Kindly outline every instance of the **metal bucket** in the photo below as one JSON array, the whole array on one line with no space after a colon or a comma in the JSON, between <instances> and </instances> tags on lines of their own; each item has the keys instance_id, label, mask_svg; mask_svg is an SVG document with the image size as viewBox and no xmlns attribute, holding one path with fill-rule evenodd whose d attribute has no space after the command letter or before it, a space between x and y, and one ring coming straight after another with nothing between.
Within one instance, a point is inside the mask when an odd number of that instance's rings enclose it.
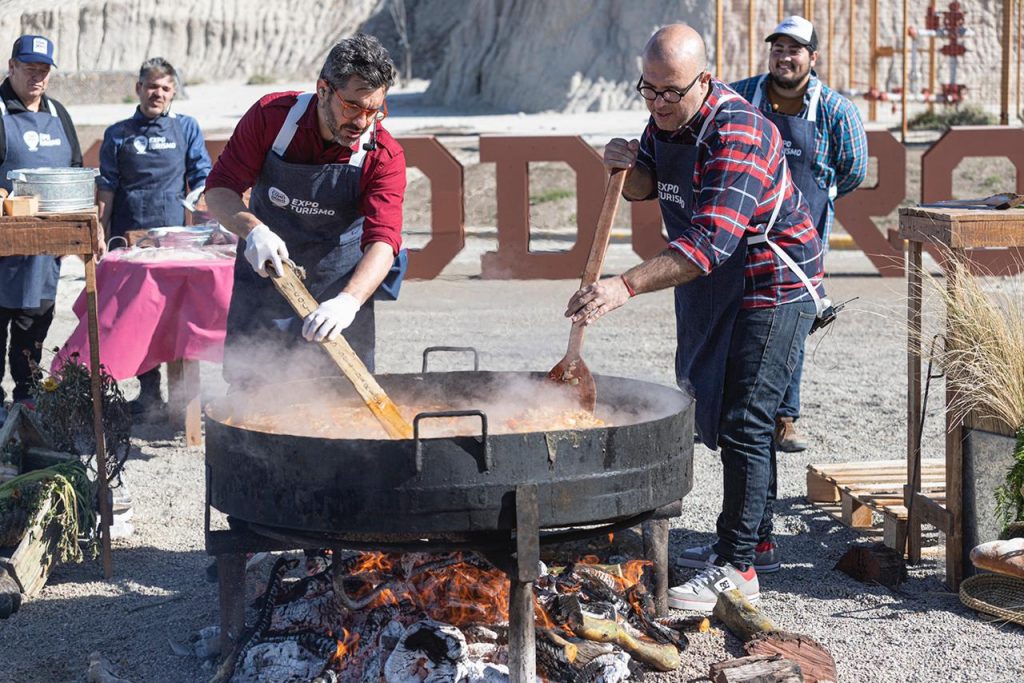
<instances>
[{"instance_id":1,"label":"metal bucket","mask_svg":"<svg viewBox=\"0 0 1024 683\"><path fill-rule=\"evenodd\" d=\"M70 212L93 208L95 204L95 178L100 172L95 168L44 168L27 168L8 171L7 178L13 182L12 196L33 195L39 197L39 212Z\"/></svg>"}]
</instances>

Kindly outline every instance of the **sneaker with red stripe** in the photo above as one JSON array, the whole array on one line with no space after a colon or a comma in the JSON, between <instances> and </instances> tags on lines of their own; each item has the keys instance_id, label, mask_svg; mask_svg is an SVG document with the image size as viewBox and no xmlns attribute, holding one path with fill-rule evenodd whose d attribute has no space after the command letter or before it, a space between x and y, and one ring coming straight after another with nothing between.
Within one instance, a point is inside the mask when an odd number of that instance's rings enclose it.
<instances>
[{"instance_id":1,"label":"sneaker with red stripe","mask_svg":"<svg viewBox=\"0 0 1024 683\"><path fill-rule=\"evenodd\" d=\"M671 608L709 613L713 611L720 593L737 588L752 603L759 601L759 583L757 573L752 566L743 571L719 558L720 564L713 563L707 565L694 577L682 585L670 588L668 592L668 603Z\"/></svg>"}]
</instances>

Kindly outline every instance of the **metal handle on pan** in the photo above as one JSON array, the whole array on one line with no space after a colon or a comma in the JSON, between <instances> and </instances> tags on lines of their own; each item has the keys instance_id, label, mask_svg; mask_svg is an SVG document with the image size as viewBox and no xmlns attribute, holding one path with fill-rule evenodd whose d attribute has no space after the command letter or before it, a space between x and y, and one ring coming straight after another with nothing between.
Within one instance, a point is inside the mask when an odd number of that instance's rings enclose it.
<instances>
[{"instance_id":1,"label":"metal handle on pan","mask_svg":"<svg viewBox=\"0 0 1024 683\"><path fill-rule=\"evenodd\" d=\"M474 371L479 371L479 352L473 347L445 346L432 346L423 350L422 372L425 373L428 371L428 357L431 352L465 352L472 353L474 361L473 366Z\"/></svg>"},{"instance_id":2,"label":"metal handle on pan","mask_svg":"<svg viewBox=\"0 0 1024 683\"><path fill-rule=\"evenodd\" d=\"M415 454L414 458L415 470L417 474L422 473L423 465L422 444L419 433L421 420L425 419L455 417L479 417L481 421L481 436L484 454L484 470L489 471L492 467L492 461L488 435L488 421L486 415L482 410L460 410L429 412L420 413L415 416L413 422L413 432L415 447Z\"/></svg>"}]
</instances>

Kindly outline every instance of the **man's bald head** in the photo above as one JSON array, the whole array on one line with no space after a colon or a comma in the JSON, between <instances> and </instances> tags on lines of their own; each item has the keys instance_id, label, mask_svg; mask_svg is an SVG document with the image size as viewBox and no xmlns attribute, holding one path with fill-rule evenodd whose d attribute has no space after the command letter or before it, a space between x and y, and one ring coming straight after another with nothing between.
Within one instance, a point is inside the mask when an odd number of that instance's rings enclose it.
<instances>
[{"instance_id":1,"label":"man's bald head","mask_svg":"<svg viewBox=\"0 0 1024 683\"><path fill-rule=\"evenodd\" d=\"M686 24L672 24L661 28L653 34L645 46L642 56L644 63L656 62L683 73L695 74L705 69L707 61L705 44L699 33Z\"/></svg>"}]
</instances>

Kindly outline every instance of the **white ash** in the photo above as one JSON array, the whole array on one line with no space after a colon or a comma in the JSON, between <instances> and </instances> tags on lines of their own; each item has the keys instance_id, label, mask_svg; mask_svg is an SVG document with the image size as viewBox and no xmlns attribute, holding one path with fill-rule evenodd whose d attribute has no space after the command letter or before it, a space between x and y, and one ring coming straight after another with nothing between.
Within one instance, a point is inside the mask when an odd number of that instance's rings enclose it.
<instances>
[{"instance_id":1,"label":"white ash","mask_svg":"<svg viewBox=\"0 0 1024 683\"><path fill-rule=\"evenodd\" d=\"M336 617L337 611L332 594L328 593L308 598L302 598L276 607L273 612L270 629L274 631L289 631L311 629L331 630L330 626Z\"/></svg>"},{"instance_id":2,"label":"white ash","mask_svg":"<svg viewBox=\"0 0 1024 683\"><path fill-rule=\"evenodd\" d=\"M261 643L252 647L246 654L244 661L239 662L234 675L231 679L232 683L306 683L319 675L324 668L326 660L310 652L293 639L280 642Z\"/></svg>"},{"instance_id":3,"label":"white ash","mask_svg":"<svg viewBox=\"0 0 1024 683\"><path fill-rule=\"evenodd\" d=\"M384 672L387 683L447 683L464 680L468 674L467 665L467 644L462 632L454 626L428 619L411 625L405 632L387 661Z\"/></svg>"}]
</instances>

